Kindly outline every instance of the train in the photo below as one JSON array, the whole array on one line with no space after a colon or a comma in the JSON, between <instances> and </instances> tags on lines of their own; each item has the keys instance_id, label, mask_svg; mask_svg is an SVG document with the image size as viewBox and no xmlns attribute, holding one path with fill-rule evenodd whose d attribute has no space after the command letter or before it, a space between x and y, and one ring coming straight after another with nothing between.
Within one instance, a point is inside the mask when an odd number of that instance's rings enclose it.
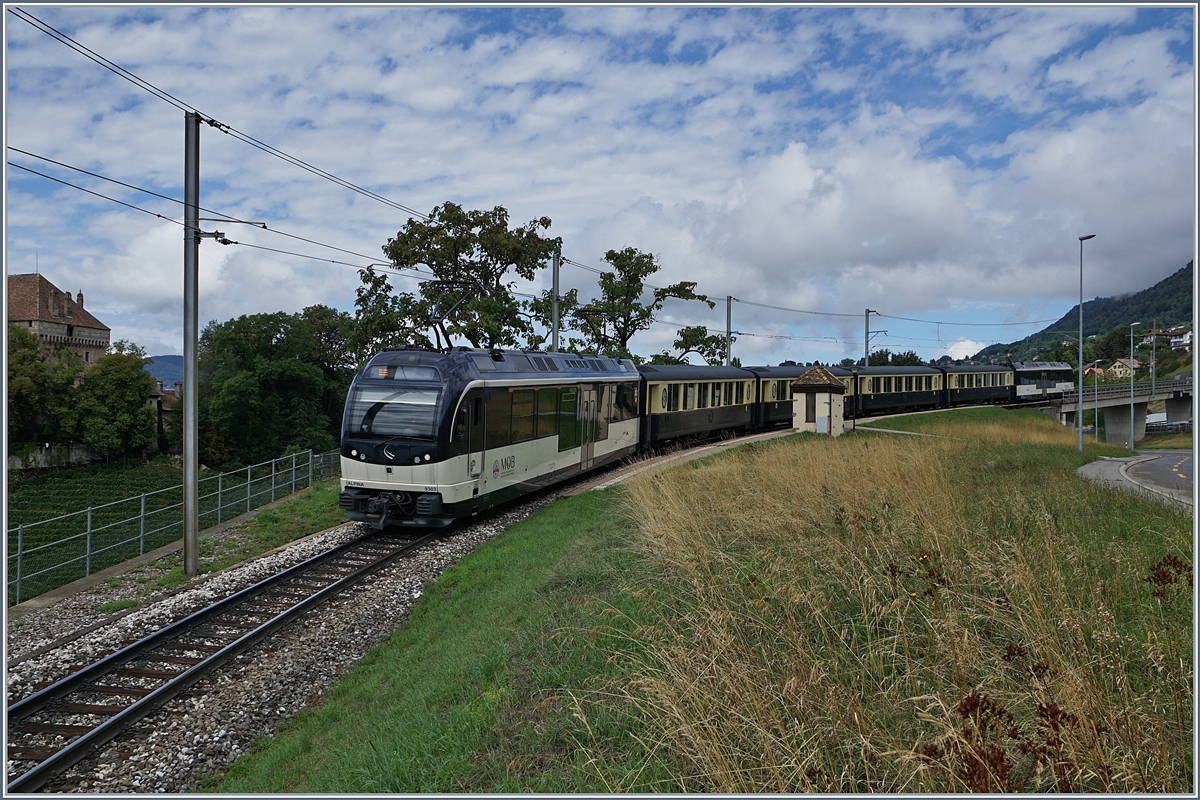
<instances>
[{"instance_id":1,"label":"train","mask_svg":"<svg viewBox=\"0 0 1200 800\"><path fill-rule=\"evenodd\" d=\"M810 367L802 364L751 367L635 364L628 359L570 353L457 347L443 352L402 346L377 353L356 375L348 391L342 426L340 507L353 519L377 529L443 527L492 507L610 463L675 442L764 431L793 424L791 383ZM987 403L1007 404L1059 397L1072 386L1072 367L1058 361L995 366L827 367L846 387L846 417Z\"/></svg>"}]
</instances>

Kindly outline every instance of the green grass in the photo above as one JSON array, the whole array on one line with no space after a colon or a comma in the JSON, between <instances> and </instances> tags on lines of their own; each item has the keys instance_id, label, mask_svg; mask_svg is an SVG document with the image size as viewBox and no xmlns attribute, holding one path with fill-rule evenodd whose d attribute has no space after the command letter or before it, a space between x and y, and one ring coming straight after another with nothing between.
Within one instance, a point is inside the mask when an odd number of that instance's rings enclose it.
<instances>
[{"instance_id":1,"label":"green grass","mask_svg":"<svg viewBox=\"0 0 1200 800\"><path fill-rule=\"evenodd\" d=\"M630 646L628 632L646 619L644 597L626 588L637 564L627 547L627 526L613 512L614 490L564 499L483 546L431 584L405 624L366 657L354 673L336 684L323 708L303 711L273 739L261 742L250 755L238 761L215 790L230 792L602 792L618 785L654 790L681 788L657 758L646 759L637 739L643 734L640 717L628 709L595 704L594 697L625 685L629 678L610 656Z\"/></svg>"},{"instance_id":2,"label":"green grass","mask_svg":"<svg viewBox=\"0 0 1200 800\"><path fill-rule=\"evenodd\" d=\"M1194 442L1193 434L1189 432L1168 432L1166 433L1154 433L1148 434L1143 441L1139 442L1137 446L1137 450L1150 449L1175 449L1192 450Z\"/></svg>"},{"instance_id":3,"label":"green grass","mask_svg":"<svg viewBox=\"0 0 1200 800\"><path fill-rule=\"evenodd\" d=\"M224 569L308 535L329 529L347 521L345 514L337 505L339 482L335 480L322 482L280 500L271 507L261 509L248 519L241 522L219 540L201 537L199 549L199 573L206 574ZM181 554L177 552L159 559L151 564L143 564L118 575L106 578L105 583L114 588L135 584L140 598L131 602L136 603L155 590L173 590L187 583ZM118 610L101 608L101 612Z\"/></svg>"},{"instance_id":4,"label":"green grass","mask_svg":"<svg viewBox=\"0 0 1200 800\"><path fill-rule=\"evenodd\" d=\"M1191 517L1175 508L1083 481L1075 472L1082 462L1126 450L1090 441L1079 455L1070 431L1037 411L964 410L877 421L880 426L942 433L954 439L861 434L837 438L799 435L734 449L611 489L560 501L478 549L431 584L406 622L333 688L323 707L303 711L206 789L236 793L567 792L1102 791L1191 792L1192 690ZM997 773L979 772L971 752L984 752ZM996 718L968 710L983 697Z\"/></svg>"},{"instance_id":5,"label":"green grass","mask_svg":"<svg viewBox=\"0 0 1200 800\"><path fill-rule=\"evenodd\" d=\"M111 613L135 607L141 604L140 600L132 598L129 598L98 605L95 610L100 613Z\"/></svg>"}]
</instances>

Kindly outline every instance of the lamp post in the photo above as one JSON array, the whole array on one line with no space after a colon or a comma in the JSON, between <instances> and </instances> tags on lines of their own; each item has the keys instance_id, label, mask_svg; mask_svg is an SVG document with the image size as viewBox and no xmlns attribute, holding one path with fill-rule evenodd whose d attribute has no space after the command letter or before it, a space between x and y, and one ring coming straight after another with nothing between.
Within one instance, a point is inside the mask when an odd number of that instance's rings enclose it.
<instances>
[{"instance_id":1,"label":"lamp post","mask_svg":"<svg viewBox=\"0 0 1200 800\"><path fill-rule=\"evenodd\" d=\"M1094 384L1094 402L1095 406L1094 415L1094 420L1095 436L1098 443L1099 440L1099 422L1098 389L1098 371L1097 367L1101 360L1097 360L1092 363L1093 368Z\"/></svg>"},{"instance_id":2,"label":"lamp post","mask_svg":"<svg viewBox=\"0 0 1200 800\"><path fill-rule=\"evenodd\" d=\"M1083 309L1083 245L1084 241L1095 238L1095 234L1079 236L1080 248L1080 267L1079 318L1079 355L1078 359L1079 379L1077 412L1078 424L1078 449L1082 454L1083 446L1082 411L1083 407Z\"/></svg>"},{"instance_id":3,"label":"lamp post","mask_svg":"<svg viewBox=\"0 0 1200 800\"><path fill-rule=\"evenodd\" d=\"M1135 429L1134 425L1135 421L1134 392L1134 335L1133 328L1140 325L1140 322L1135 322L1130 324L1130 360L1129 364L1130 372L1130 447L1133 451L1135 442Z\"/></svg>"}]
</instances>

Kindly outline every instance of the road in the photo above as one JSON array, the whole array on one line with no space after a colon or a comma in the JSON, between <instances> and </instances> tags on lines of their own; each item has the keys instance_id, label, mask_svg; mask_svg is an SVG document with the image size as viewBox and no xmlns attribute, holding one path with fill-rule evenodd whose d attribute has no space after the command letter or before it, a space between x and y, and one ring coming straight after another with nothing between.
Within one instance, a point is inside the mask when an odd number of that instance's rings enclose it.
<instances>
[{"instance_id":1,"label":"road","mask_svg":"<svg viewBox=\"0 0 1200 800\"><path fill-rule=\"evenodd\" d=\"M1192 452L1188 450L1146 450L1140 452L1140 456L1149 459L1131 464L1126 471L1129 477L1136 482L1145 486L1184 493L1190 501L1194 492L1192 482L1194 465Z\"/></svg>"}]
</instances>

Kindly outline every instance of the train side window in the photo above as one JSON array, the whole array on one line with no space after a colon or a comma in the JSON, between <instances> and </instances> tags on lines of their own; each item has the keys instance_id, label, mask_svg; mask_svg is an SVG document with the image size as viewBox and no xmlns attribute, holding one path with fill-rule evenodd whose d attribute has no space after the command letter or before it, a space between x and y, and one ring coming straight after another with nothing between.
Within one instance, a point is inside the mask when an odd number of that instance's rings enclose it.
<instances>
[{"instance_id":1,"label":"train side window","mask_svg":"<svg viewBox=\"0 0 1200 800\"><path fill-rule=\"evenodd\" d=\"M707 382L698 384L698 393L697 408L703 409L709 407L709 384Z\"/></svg>"},{"instance_id":2,"label":"train side window","mask_svg":"<svg viewBox=\"0 0 1200 800\"><path fill-rule=\"evenodd\" d=\"M535 392L531 390L520 390L511 392L512 402L512 443L522 442L534 438L535 422Z\"/></svg>"},{"instance_id":3,"label":"train side window","mask_svg":"<svg viewBox=\"0 0 1200 800\"><path fill-rule=\"evenodd\" d=\"M567 450L578 446L579 438L579 421L576 417L577 401L577 394L575 388L564 388L561 393L559 405L559 451Z\"/></svg>"},{"instance_id":4,"label":"train side window","mask_svg":"<svg viewBox=\"0 0 1200 800\"><path fill-rule=\"evenodd\" d=\"M489 389L486 407L486 431L485 440L487 449L504 447L511 444L511 398L506 390Z\"/></svg>"},{"instance_id":5,"label":"train side window","mask_svg":"<svg viewBox=\"0 0 1200 800\"><path fill-rule=\"evenodd\" d=\"M696 392L696 385L693 383L688 383L683 385L683 410L689 410L695 408Z\"/></svg>"},{"instance_id":6,"label":"train side window","mask_svg":"<svg viewBox=\"0 0 1200 800\"><path fill-rule=\"evenodd\" d=\"M735 404L744 404L745 400L745 383L740 381L735 383Z\"/></svg>"},{"instance_id":7,"label":"train side window","mask_svg":"<svg viewBox=\"0 0 1200 800\"><path fill-rule=\"evenodd\" d=\"M537 409L537 424L536 437L541 438L556 435L558 431L558 417L557 413L558 399L558 390L554 388L543 388L538 390Z\"/></svg>"},{"instance_id":8,"label":"train side window","mask_svg":"<svg viewBox=\"0 0 1200 800\"><path fill-rule=\"evenodd\" d=\"M733 382L727 382L724 382L724 405L730 405L734 404L733 389Z\"/></svg>"},{"instance_id":9,"label":"train side window","mask_svg":"<svg viewBox=\"0 0 1200 800\"><path fill-rule=\"evenodd\" d=\"M909 392L913 391L913 376L905 376L905 391Z\"/></svg>"},{"instance_id":10,"label":"train side window","mask_svg":"<svg viewBox=\"0 0 1200 800\"><path fill-rule=\"evenodd\" d=\"M886 393L892 391L892 376L887 376L883 378L884 383L883 390Z\"/></svg>"},{"instance_id":11,"label":"train side window","mask_svg":"<svg viewBox=\"0 0 1200 800\"><path fill-rule=\"evenodd\" d=\"M718 382L712 384L712 405L718 407L722 405L722 384Z\"/></svg>"},{"instance_id":12,"label":"train side window","mask_svg":"<svg viewBox=\"0 0 1200 800\"><path fill-rule=\"evenodd\" d=\"M669 387L667 410L670 411L678 411L680 407L681 384L671 384Z\"/></svg>"}]
</instances>

